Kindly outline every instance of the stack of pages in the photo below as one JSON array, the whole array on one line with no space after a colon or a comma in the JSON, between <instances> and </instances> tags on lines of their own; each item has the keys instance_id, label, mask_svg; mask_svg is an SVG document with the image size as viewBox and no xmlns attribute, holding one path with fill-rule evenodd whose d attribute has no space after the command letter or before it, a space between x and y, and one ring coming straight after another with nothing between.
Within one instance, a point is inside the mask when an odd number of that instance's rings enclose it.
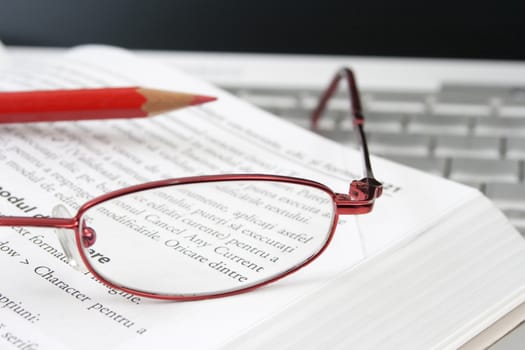
<instances>
[{"instance_id":1,"label":"stack of pages","mask_svg":"<svg viewBox=\"0 0 525 350\"><path fill-rule=\"evenodd\" d=\"M525 301L525 241L479 191L374 157L374 173L385 185L384 195L377 200L373 213L357 217L341 216L335 236L325 253L310 265L280 281L251 292L225 298L188 302L167 302L137 297L105 287L88 273L82 274L67 265L53 230L33 228L9 227L0 228L0 261L3 281L0 285L0 349L133 349L158 348L205 349L361 349L410 349L457 348L465 345ZM94 46L73 49L61 59L12 62L5 58L0 69L1 91L89 87L140 86L218 96L219 101L146 119L0 125L0 211L2 215L50 216L55 205L62 204L73 214L87 200L108 191L151 180L207 174L264 173L296 176L316 180L338 192L347 193L350 180L362 177L360 153L289 124L206 83L115 48Z\"/></svg>"}]
</instances>

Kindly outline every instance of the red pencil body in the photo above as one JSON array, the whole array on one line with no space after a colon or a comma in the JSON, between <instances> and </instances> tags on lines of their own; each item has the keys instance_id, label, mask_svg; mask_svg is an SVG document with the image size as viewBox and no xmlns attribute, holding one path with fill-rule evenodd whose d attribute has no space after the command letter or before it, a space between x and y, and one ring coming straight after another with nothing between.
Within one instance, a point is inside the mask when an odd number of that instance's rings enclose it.
<instances>
[{"instance_id":1,"label":"red pencil body","mask_svg":"<svg viewBox=\"0 0 525 350\"><path fill-rule=\"evenodd\" d=\"M111 88L89 89L12 92L0 92L0 123L48 121L96 119L146 117L148 113L141 108L147 99L137 91L138 87L127 87L123 88Z\"/></svg>"}]
</instances>

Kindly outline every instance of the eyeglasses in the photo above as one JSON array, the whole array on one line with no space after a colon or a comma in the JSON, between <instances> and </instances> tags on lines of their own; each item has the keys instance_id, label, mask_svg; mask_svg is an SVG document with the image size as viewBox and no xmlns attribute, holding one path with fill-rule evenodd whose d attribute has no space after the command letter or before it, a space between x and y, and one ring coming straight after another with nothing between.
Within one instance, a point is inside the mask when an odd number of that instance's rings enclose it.
<instances>
[{"instance_id":1,"label":"eyeglasses","mask_svg":"<svg viewBox=\"0 0 525 350\"><path fill-rule=\"evenodd\" d=\"M73 218L61 204L53 209L53 217L43 218L8 216L0 217L0 226L26 226L55 228L62 248L71 266L81 270L86 269L107 286L139 296L171 300L195 300L226 296L249 291L280 279L311 263L326 249L334 234L339 215L362 214L371 212L375 199L381 195L382 185L373 176L363 125L364 121L355 77L350 69L344 68L337 72L312 115L312 128L316 126L330 98L343 78L347 81L354 127L364 160L364 178L350 182L349 193L336 193L323 184L309 180L288 176L242 174L187 177L151 182L121 189L98 197L81 206Z\"/></svg>"}]
</instances>

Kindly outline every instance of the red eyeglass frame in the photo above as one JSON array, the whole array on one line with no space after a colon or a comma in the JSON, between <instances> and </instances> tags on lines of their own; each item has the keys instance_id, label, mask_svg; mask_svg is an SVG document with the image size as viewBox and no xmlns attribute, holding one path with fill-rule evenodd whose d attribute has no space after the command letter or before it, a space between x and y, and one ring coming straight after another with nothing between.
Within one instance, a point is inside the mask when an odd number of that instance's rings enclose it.
<instances>
[{"instance_id":1,"label":"red eyeglass frame","mask_svg":"<svg viewBox=\"0 0 525 350\"><path fill-rule=\"evenodd\" d=\"M69 229L74 231L76 244L83 263L91 274L101 282L111 288L138 296L164 300L184 301L199 300L230 296L250 291L276 281L287 276L309 264L325 251L332 239L337 225L339 215L351 215L364 214L371 211L376 198L380 197L383 189L382 184L374 178L371 165L365 134L363 129L364 119L362 112L359 94L354 74L350 69L345 67L339 70L322 96L318 105L311 115L312 129L315 129L317 123L326 107L327 102L334 93L341 78L347 78L354 128L362 149L365 173L365 178L351 182L348 194L334 192L329 187L314 181L295 177L259 174L236 174L197 176L162 180L131 186L104 194L89 201L80 207L76 215L71 218L43 218L12 216L0 216L0 226L21 226ZM150 189L184 184L225 181L242 181L264 181L283 182L313 187L328 193L331 197L335 208L332 227L325 243L318 252L297 266L265 281L240 289L216 294L180 296L147 293L117 285L105 279L94 269L83 250L93 244L94 238L91 230L80 230L82 216L90 208L110 199Z\"/></svg>"}]
</instances>

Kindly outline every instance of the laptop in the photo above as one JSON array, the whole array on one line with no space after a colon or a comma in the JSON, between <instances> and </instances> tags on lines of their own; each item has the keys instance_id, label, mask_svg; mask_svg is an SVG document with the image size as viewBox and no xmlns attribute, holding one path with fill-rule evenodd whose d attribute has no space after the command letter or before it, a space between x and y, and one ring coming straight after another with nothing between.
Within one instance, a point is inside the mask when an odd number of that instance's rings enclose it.
<instances>
[{"instance_id":1,"label":"laptop","mask_svg":"<svg viewBox=\"0 0 525 350\"><path fill-rule=\"evenodd\" d=\"M210 81L271 112L303 127L309 127L310 113L320 93L338 68L348 66L354 70L361 90L370 147L372 153L478 188L496 203L521 233L525 235L525 50L521 40L521 18L525 5L518 2L500 1L495 5L433 3L412 1L372 3L333 1L312 2L298 1L233 2L197 1L193 2L127 1L108 0L102 5L74 3L66 0L51 0L41 4L26 2L11 2L4 4L0 16L0 39L10 46L71 46L86 43L107 43L137 50L141 55L173 65ZM320 123L317 132L340 143L352 144L351 120L348 116L348 99L342 90L331 103L329 113ZM525 343L525 330L519 328L492 349L511 349ZM21 55L32 52L16 49L12 51Z\"/></svg>"}]
</instances>

